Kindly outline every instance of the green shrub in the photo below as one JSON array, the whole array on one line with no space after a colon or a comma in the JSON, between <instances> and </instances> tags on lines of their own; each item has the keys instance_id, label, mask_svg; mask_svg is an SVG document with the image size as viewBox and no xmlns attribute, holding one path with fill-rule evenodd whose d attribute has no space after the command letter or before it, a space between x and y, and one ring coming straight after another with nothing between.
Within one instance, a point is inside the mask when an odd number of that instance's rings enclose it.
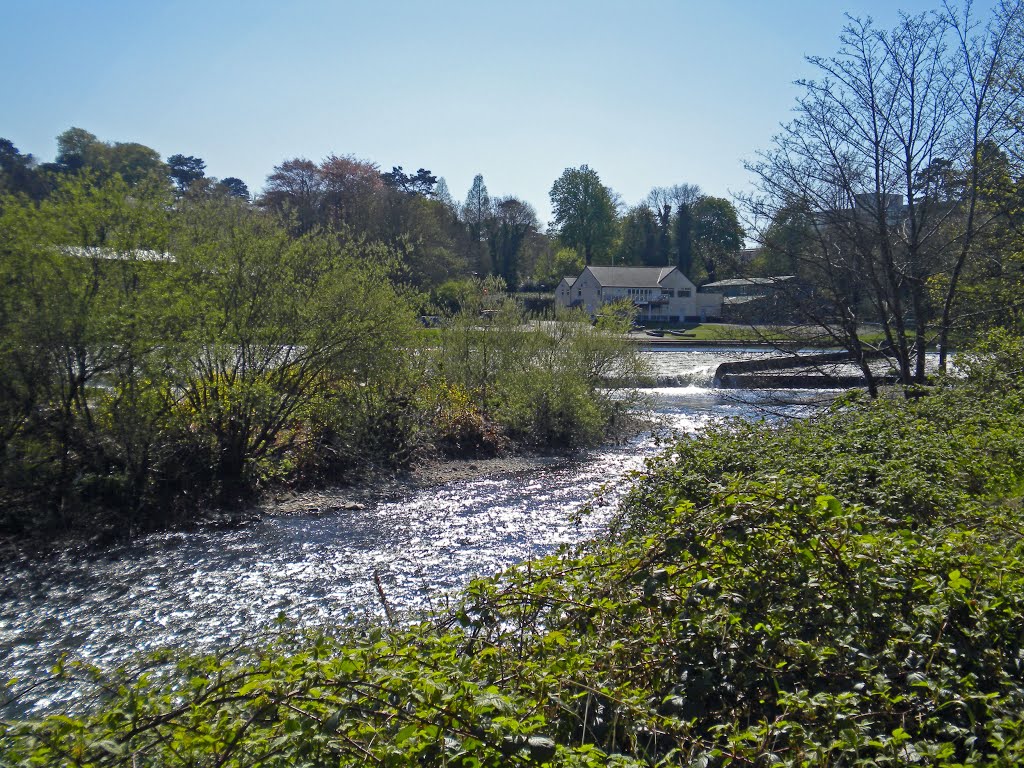
<instances>
[{"instance_id":1,"label":"green shrub","mask_svg":"<svg viewBox=\"0 0 1024 768\"><path fill-rule=\"evenodd\" d=\"M627 383L639 381L646 369L634 346L621 336L629 318L610 318L595 330L581 312L559 314L554 322L537 323L529 319L511 302L504 302L483 316L476 313L461 313L443 330L434 368L437 379L469 396L484 423L494 424L515 443L542 449L571 449L596 444L607 435L611 426L636 403L627 396L608 390L610 380Z\"/></svg>"}]
</instances>

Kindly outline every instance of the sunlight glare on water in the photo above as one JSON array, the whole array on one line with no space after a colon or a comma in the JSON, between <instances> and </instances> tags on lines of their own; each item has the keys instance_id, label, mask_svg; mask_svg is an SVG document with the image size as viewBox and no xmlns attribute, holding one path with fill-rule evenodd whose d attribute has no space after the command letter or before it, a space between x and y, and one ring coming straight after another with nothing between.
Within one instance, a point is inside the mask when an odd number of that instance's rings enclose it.
<instances>
[{"instance_id":1,"label":"sunlight glare on water","mask_svg":"<svg viewBox=\"0 0 1024 768\"><path fill-rule=\"evenodd\" d=\"M97 552L67 552L39 560L5 564L0 574L0 680L16 677L28 684L52 666L61 655L112 667L136 652L171 646L196 651L213 650L269 630L281 612L300 626L317 627L384 613L373 579L377 576L389 604L396 612L443 607L445 596L477 577L491 575L515 563L552 553L562 545L591 538L601 531L627 484L621 480L659 450L659 441L646 434L625 445L593 451L581 459L523 473L451 482L352 510L335 510L320 514L267 516L237 528L154 534L133 543ZM675 432L693 432L711 420L729 416L758 417L762 394L723 392L702 385L645 390L652 413ZM593 513L574 523L574 513L601 494Z\"/></svg>"}]
</instances>

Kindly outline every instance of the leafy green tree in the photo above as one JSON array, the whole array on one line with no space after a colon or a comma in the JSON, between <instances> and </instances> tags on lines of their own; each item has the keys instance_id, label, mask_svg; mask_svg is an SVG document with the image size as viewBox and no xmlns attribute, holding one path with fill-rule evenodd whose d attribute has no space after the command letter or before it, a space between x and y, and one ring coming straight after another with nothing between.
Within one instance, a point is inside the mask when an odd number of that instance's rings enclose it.
<instances>
[{"instance_id":1,"label":"leafy green tree","mask_svg":"<svg viewBox=\"0 0 1024 768\"><path fill-rule=\"evenodd\" d=\"M269 465L294 448L302 433L295 428L303 412L335 391L354 388L390 363L412 325L411 313L386 278L388 254L382 247L354 246L325 233L293 238L278 221L232 200L214 198L187 205L172 235L176 277L190 289L183 311L176 392L180 392L179 413L200 428L198 450L208 451L219 502L230 505L246 495Z\"/></svg>"},{"instance_id":2,"label":"leafy green tree","mask_svg":"<svg viewBox=\"0 0 1024 768\"><path fill-rule=\"evenodd\" d=\"M65 173L75 173L87 169L102 178L117 174L130 184L135 185L152 176L166 176L167 168L156 151L149 147L136 142L118 142L110 143L101 141L93 134L83 129L72 127L57 137L58 151L54 170Z\"/></svg>"},{"instance_id":3,"label":"leafy green tree","mask_svg":"<svg viewBox=\"0 0 1024 768\"><path fill-rule=\"evenodd\" d=\"M180 194L188 190L194 182L205 177L206 162L198 157L176 154L167 158L169 175L175 184Z\"/></svg>"},{"instance_id":4,"label":"leafy green tree","mask_svg":"<svg viewBox=\"0 0 1024 768\"><path fill-rule=\"evenodd\" d=\"M467 274L466 256L458 247L459 226L451 219L449 209L440 202L418 195L389 191L381 241L400 256L399 270L393 273L395 279L422 288L440 284L451 277Z\"/></svg>"},{"instance_id":5,"label":"leafy green tree","mask_svg":"<svg viewBox=\"0 0 1024 768\"><path fill-rule=\"evenodd\" d=\"M545 286L552 291L564 277L576 277L584 270L585 264L581 254L572 248L558 247L556 242L537 262L534 269L533 278L534 282Z\"/></svg>"},{"instance_id":6,"label":"leafy green tree","mask_svg":"<svg viewBox=\"0 0 1024 768\"><path fill-rule=\"evenodd\" d=\"M47 191L46 181L35 160L31 154L22 154L9 139L0 138L0 194L24 194L36 200L41 199Z\"/></svg>"},{"instance_id":7,"label":"leafy green tree","mask_svg":"<svg viewBox=\"0 0 1024 768\"><path fill-rule=\"evenodd\" d=\"M743 241L744 232L739 222L737 211L730 202L722 198L706 196L699 199L692 209L693 219L692 239L695 253L701 260L708 282L714 282L724 276L719 274L723 266L728 269L729 256L737 254Z\"/></svg>"},{"instance_id":8,"label":"leafy green tree","mask_svg":"<svg viewBox=\"0 0 1024 768\"><path fill-rule=\"evenodd\" d=\"M7 461L1 482L12 514L33 517L32 527L63 526L96 505L115 509L144 494L151 442L141 427L119 431L126 411L138 404L136 396L143 381L158 381L160 365L154 361L163 353L156 310L165 302L161 291L150 292L152 273L166 248L170 205L165 186L156 179L131 187L118 175L98 183L88 172L64 179L52 195L38 205L5 205L0 219L2 288L0 387Z\"/></svg>"},{"instance_id":9,"label":"leafy green tree","mask_svg":"<svg viewBox=\"0 0 1024 768\"><path fill-rule=\"evenodd\" d=\"M503 279L509 290L516 290L519 284L519 257L523 244L531 232L535 232L538 226L536 214L532 206L516 197L504 197L493 201L493 214L487 225L488 235L488 244L497 274Z\"/></svg>"},{"instance_id":10,"label":"leafy green tree","mask_svg":"<svg viewBox=\"0 0 1024 768\"><path fill-rule=\"evenodd\" d=\"M218 181L219 185L225 189L230 195L246 201L251 197L248 187L244 181L236 177L226 177Z\"/></svg>"},{"instance_id":11,"label":"leafy green tree","mask_svg":"<svg viewBox=\"0 0 1024 768\"><path fill-rule=\"evenodd\" d=\"M617 249L616 262L626 265L663 266L659 223L653 211L646 205L639 205L629 210L623 218L621 224L621 238Z\"/></svg>"},{"instance_id":12,"label":"leafy green tree","mask_svg":"<svg viewBox=\"0 0 1024 768\"><path fill-rule=\"evenodd\" d=\"M73 127L60 134L57 138L57 147L56 166L61 170L67 172L75 172L87 166L93 166L95 149L100 143L95 135L81 128Z\"/></svg>"},{"instance_id":13,"label":"leafy green tree","mask_svg":"<svg viewBox=\"0 0 1024 768\"><path fill-rule=\"evenodd\" d=\"M131 185L137 184L150 177L157 176L166 178L166 166L156 151L149 147L135 142L118 142L108 145L101 145L100 160L95 167L99 172L107 174L118 174Z\"/></svg>"},{"instance_id":14,"label":"leafy green tree","mask_svg":"<svg viewBox=\"0 0 1024 768\"><path fill-rule=\"evenodd\" d=\"M617 233L617 214L610 190L602 184L597 172L584 165L579 168L568 168L553 184L550 193L555 226L560 240L567 246L581 250L586 265L590 265L595 257L602 258L608 254Z\"/></svg>"}]
</instances>

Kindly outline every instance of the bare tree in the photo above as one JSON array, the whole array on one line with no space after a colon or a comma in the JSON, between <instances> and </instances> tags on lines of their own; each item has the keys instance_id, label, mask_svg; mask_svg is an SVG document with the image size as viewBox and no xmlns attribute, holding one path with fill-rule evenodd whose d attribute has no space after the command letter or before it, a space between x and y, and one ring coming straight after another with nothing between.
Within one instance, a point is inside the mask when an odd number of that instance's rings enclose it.
<instances>
[{"instance_id":1,"label":"bare tree","mask_svg":"<svg viewBox=\"0 0 1024 768\"><path fill-rule=\"evenodd\" d=\"M316 163L305 158L294 158L286 161L275 167L273 173L268 176L263 192L258 201L261 206L279 213L294 216L293 226L301 233L308 232L321 221L324 203L325 183L320 169Z\"/></svg>"},{"instance_id":2,"label":"bare tree","mask_svg":"<svg viewBox=\"0 0 1024 768\"><path fill-rule=\"evenodd\" d=\"M645 201L652 209L657 210L669 205L676 210L683 205L692 206L704 195L698 185L685 183L666 187L655 187L649 192Z\"/></svg>"},{"instance_id":3,"label":"bare tree","mask_svg":"<svg viewBox=\"0 0 1024 768\"><path fill-rule=\"evenodd\" d=\"M991 227L994 218L991 213L979 211L980 194L983 186L984 146L1014 153L1020 161L1021 101L1024 96L1020 81L1024 66L1024 7L1017 1L1000 3L988 24L982 25L972 16L971 2L959 13L948 1L943 7L956 42L960 77L961 145L970 149L970 157L959 159L969 170L966 192L963 234L950 271L948 286L943 300L939 333L940 367L946 369L948 349L960 279L974 249L978 235Z\"/></svg>"},{"instance_id":4,"label":"bare tree","mask_svg":"<svg viewBox=\"0 0 1024 768\"><path fill-rule=\"evenodd\" d=\"M977 215L979 147L994 136L1011 142L1016 130L1008 119L1013 99L1006 96L1007 73L1019 65L1021 1L1003 2L981 33L968 6L960 16L948 5L940 12L905 17L890 31L876 29L870 20L849 18L836 56L808 58L822 77L802 82L794 120L783 127L770 148L747 167L756 175L758 192L744 199L751 237L767 248L784 254L815 292L794 302L804 322L815 324L857 361L873 393L876 389L869 358L876 352L888 358L901 384L908 385L925 381L925 350L934 333L945 342L953 322L958 277L972 256L980 221ZM939 194L936 180L942 170L957 176L956 194ZM866 323L878 328L883 341L869 345L863 340Z\"/></svg>"}]
</instances>

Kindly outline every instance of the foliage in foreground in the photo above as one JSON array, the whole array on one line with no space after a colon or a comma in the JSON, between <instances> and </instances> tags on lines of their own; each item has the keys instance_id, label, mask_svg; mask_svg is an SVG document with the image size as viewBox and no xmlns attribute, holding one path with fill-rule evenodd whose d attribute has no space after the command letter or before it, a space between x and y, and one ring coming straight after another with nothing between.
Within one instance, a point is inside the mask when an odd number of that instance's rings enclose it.
<instances>
[{"instance_id":1,"label":"foliage in foreground","mask_svg":"<svg viewBox=\"0 0 1024 768\"><path fill-rule=\"evenodd\" d=\"M6 724L0 732L0 762L12 764L247 766L322 765L1012 765L1024 760L1024 517L1019 498L1024 475L1021 353L972 365L972 381L911 401L853 402L822 418L777 429L764 424L723 427L706 437L686 439L650 467L618 517L617 536L471 584L453 612L404 628L285 640L278 646L201 659L155 660L148 676L103 677L105 692L97 712Z\"/></svg>"}]
</instances>

